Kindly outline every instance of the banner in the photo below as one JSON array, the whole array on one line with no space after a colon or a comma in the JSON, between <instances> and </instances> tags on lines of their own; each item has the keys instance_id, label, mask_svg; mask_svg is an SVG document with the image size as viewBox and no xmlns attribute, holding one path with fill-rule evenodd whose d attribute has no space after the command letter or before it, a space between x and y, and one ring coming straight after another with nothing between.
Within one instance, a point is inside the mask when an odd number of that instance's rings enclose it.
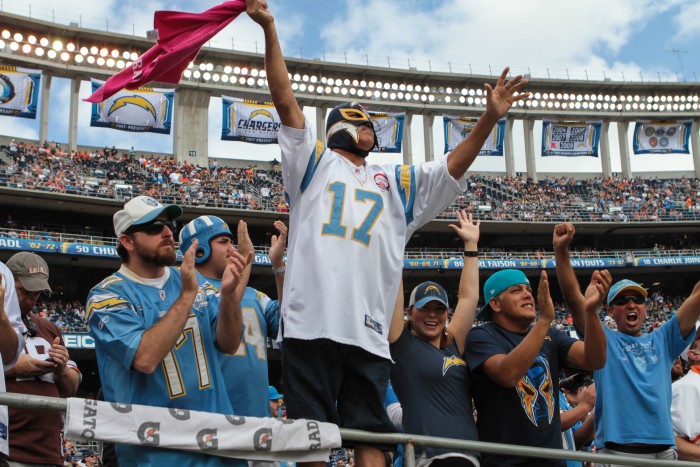
<instances>
[{"instance_id":1,"label":"banner","mask_svg":"<svg viewBox=\"0 0 700 467\"><path fill-rule=\"evenodd\" d=\"M557 122L543 121L542 146L542 156L563 156L572 157L583 156L598 157L598 151L600 136L601 122Z\"/></svg>"},{"instance_id":2,"label":"banner","mask_svg":"<svg viewBox=\"0 0 700 467\"><path fill-rule=\"evenodd\" d=\"M691 265L695 266L700 265L700 257L685 256L683 257L649 257L635 258L634 265L640 267L663 266L669 266L673 265L676 266Z\"/></svg>"},{"instance_id":3,"label":"banner","mask_svg":"<svg viewBox=\"0 0 700 467\"><path fill-rule=\"evenodd\" d=\"M444 134L445 146L444 152L446 153L452 150L463 140L470 134L479 118L448 116L450 115L443 115ZM503 156L503 145L505 130L505 119L502 119L496 124L486 140L478 155Z\"/></svg>"},{"instance_id":4,"label":"banner","mask_svg":"<svg viewBox=\"0 0 700 467\"><path fill-rule=\"evenodd\" d=\"M124 131L137 132L148 132L169 135L171 131L174 93L173 89L159 89L143 87L133 91L122 90L113 95L102 102L92 104L92 109L90 126L95 127L111 128ZM105 83L92 78L92 87L93 93Z\"/></svg>"},{"instance_id":5,"label":"banner","mask_svg":"<svg viewBox=\"0 0 700 467\"><path fill-rule=\"evenodd\" d=\"M596 269L603 268L607 268L626 267L626 260L623 258L571 258L570 260L571 264L574 269L579 269L592 268ZM553 258L545 261L545 268L552 269L556 268L556 262Z\"/></svg>"},{"instance_id":6,"label":"banner","mask_svg":"<svg viewBox=\"0 0 700 467\"><path fill-rule=\"evenodd\" d=\"M41 70L36 70L4 65L0 66L0 115L19 117L23 118L36 119L37 107L39 96L39 92L41 81Z\"/></svg>"},{"instance_id":7,"label":"banner","mask_svg":"<svg viewBox=\"0 0 700 467\"><path fill-rule=\"evenodd\" d=\"M278 134L281 124L278 113L271 102L254 101L222 96L222 109L223 113L222 124L222 140L239 141L258 144L276 144L278 140Z\"/></svg>"},{"instance_id":8,"label":"banner","mask_svg":"<svg viewBox=\"0 0 700 467\"><path fill-rule=\"evenodd\" d=\"M378 142L379 147L376 152L397 153L401 153L401 146L402 142L405 113L392 113L372 112L368 112L373 123Z\"/></svg>"},{"instance_id":9,"label":"banner","mask_svg":"<svg viewBox=\"0 0 700 467\"><path fill-rule=\"evenodd\" d=\"M634 154L647 154L672 153L689 154L689 137L691 133L692 120L686 121L638 121L635 126L633 142L633 148Z\"/></svg>"}]
</instances>

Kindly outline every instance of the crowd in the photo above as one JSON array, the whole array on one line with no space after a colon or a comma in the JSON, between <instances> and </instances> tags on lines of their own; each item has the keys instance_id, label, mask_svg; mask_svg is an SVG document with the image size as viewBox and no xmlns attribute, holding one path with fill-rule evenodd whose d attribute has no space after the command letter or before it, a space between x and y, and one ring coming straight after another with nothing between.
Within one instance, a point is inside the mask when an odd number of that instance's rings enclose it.
<instances>
[{"instance_id":1,"label":"crowd","mask_svg":"<svg viewBox=\"0 0 700 467\"><path fill-rule=\"evenodd\" d=\"M106 147L100 150L67 152L48 141L41 146L29 145L19 142L3 149L12 156L12 163L0 166L0 185L12 187L117 199L124 199L139 195L147 195L166 202L190 206L208 206L284 212L288 210L278 164L268 171L253 164L239 168L220 166L215 162L205 167L154 156L121 151ZM437 217L452 218L456 210L467 209L477 218L490 220L539 222L548 221L565 222L598 221L615 222L700 220L700 183L699 179L623 178L619 177L584 179L546 177L536 183L524 177L493 177L471 174L467 180L467 190Z\"/></svg>"}]
</instances>

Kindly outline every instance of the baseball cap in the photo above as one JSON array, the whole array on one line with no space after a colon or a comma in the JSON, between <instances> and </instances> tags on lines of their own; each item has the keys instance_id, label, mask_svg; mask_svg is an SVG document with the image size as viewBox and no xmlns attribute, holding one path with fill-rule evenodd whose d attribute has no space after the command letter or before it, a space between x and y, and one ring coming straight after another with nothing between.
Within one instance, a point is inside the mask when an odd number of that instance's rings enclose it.
<instances>
[{"instance_id":1,"label":"baseball cap","mask_svg":"<svg viewBox=\"0 0 700 467\"><path fill-rule=\"evenodd\" d=\"M277 400L282 399L285 397L283 395L278 393L277 389L274 386L270 385L268 389L268 396L269 400Z\"/></svg>"},{"instance_id":2,"label":"baseball cap","mask_svg":"<svg viewBox=\"0 0 700 467\"><path fill-rule=\"evenodd\" d=\"M84 450L82 454L82 458L83 460L87 458L95 455L95 452L91 450Z\"/></svg>"},{"instance_id":3,"label":"baseball cap","mask_svg":"<svg viewBox=\"0 0 700 467\"><path fill-rule=\"evenodd\" d=\"M163 205L151 197L145 196L137 196L125 204L123 209L115 213L113 217L114 229L117 237L131 226L145 224L151 222L164 212L168 215L168 220L172 220L178 218L183 212L182 208L177 205Z\"/></svg>"},{"instance_id":4,"label":"baseball cap","mask_svg":"<svg viewBox=\"0 0 700 467\"><path fill-rule=\"evenodd\" d=\"M19 252L14 255L8 260L6 264L13 274L16 279L19 280L23 288L30 292L42 291L50 294L52 291L48 282L49 274L49 269L47 264L43 258L36 254L31 252Z\"/></svg>"},{"instance_id":5,"label":"baseball cap","mask_svg":"<svg viewBox=\"0 0 700 467\"><path fill-rule=\"evenodd\" d=\"M493 318L493 311L490 305L490 300L512 286L521 284L530 285L530 281L522 271L514 269L505 269L495 273L488 278L485 283L483 289L485 304L477 314L476 319L482 321L491 321Z\"/></svg>"},{"instance_id":6,"label":"baseball cap","mask_svg":"<svg viewBox=\"0 0 700 467\"><path fill-rule=\"evenodd\" d=\"M645 289L639 284L633 281L626 279L624 279L611 286L610 290L607 297L607 302L608 306L614 298L620 293L624 291L629 290L635 291L639 293L645 298L649 295L646 289Z\"/></svg>"},{"instance_id":7,"label":"baseball cap","mask_svg":"<svg viewBox=\"0 0 700 467\"><path fill-rule=\"evenodd\" d=\"M443 287L434 282L429 281L420 284L413 289L410 296L409 303L409 307L412 306L419 309L423 308L429 301L437 301L443 304L447 308L449 309L448 299L447 294Z\"/></svg>"}]
</instances>

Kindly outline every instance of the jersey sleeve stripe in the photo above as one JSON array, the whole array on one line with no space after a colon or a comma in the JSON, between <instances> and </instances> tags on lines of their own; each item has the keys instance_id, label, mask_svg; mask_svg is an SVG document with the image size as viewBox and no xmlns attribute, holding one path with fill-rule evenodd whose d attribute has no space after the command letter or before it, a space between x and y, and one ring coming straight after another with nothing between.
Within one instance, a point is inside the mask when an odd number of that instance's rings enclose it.
<instances>
[{"instance_id":1,"label":"jersey sleeve stripe","mask_svg":"<svg viewBox=\"0 0 700 467\"><path fill-rule=\"evenodd\" d=\"M94 311L108 311L125 308L131 308L130 304L127 300L114 296L109 296L102 298L104 296L98 295L91 298L88 304L86 312L86 320L89 320Z\"/></svg>"},{"instance_id":2,"label":"jersey sleeve stripe","mask_svg":"<svg viewBox=\"0 0 700 467\"><path fill-rule=\"evenodd\" d=\"M405 165L396 166L396 178L398 181L398 189L401 201L404 207L405 218L408 226L414 219L413 212L413 208L415 200L416 189L415 182L415 169L413 166Z\"/></svg>"},{"instance_id":3,"label":"jersey sleeve stripe","mask_svg":"<svg viewBox=\"0 0 700 467\"><path fill-rule=\"evenodd\" d=\"M310 183L321 160L325 151L325 145L321 141L317 140L314 150L309 159L309 163L303 178L300 189L302 193L303 193Z\"/></svg>"}]
</instances>

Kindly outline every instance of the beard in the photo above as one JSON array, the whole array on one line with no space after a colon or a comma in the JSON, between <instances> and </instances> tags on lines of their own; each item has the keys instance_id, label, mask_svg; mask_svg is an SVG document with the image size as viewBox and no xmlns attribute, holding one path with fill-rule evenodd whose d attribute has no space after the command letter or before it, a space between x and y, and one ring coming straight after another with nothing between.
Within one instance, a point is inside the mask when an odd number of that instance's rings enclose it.
<instances>
[{"instance_id":1,"label":"beard","mask_svg":"<svg viewBox=\"0 0 700 467\"><path fill-rule=\"evenodd\" d=\"M174 243L169 243L165 244L173 247L167 250L163 249L164 244L161 244L153 249L146 248L135 241L135 249L134 253L137 255L146 263L161 267L170 266L176 264L176 254L174 246Z\"/></svg>"}]
</instances>

